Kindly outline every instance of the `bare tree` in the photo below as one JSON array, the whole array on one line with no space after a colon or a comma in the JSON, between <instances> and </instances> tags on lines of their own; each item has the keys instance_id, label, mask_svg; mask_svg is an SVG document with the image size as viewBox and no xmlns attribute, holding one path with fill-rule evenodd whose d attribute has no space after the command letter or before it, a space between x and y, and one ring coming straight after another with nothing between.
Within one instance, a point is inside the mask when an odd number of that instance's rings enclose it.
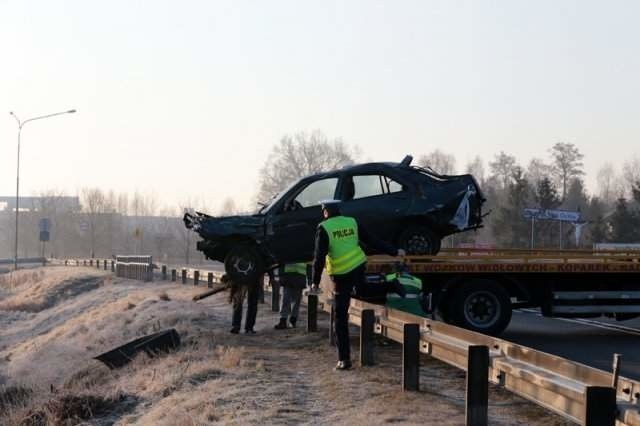
<instances>
[{"instance_id":1,"label":"bare tree","mask_svg":"<svg viewBox=\"0 0 640 426\"><path fill-rule=\"evenodd\" d=\"M105 212L105 194L98 188L84 188L81 192L82 203L83 209L87 217L89 226L91 249L90 254L92 258L95 257L96 236L100 215Z\"/></svg>"},{"instance_id":2,"label":"bare tree","mask_svg":"<svg viewBox=\"0 0 640 426\"><path fill-rule=\"evenodd\" d=\"M220 209L219 214L222 216L229 216L237 213L238 211L234 199L230 197L227 197L224 201Z\"/></svg>"},{"instance_id":3,"label":"bare tree","mask_svg":"<svg viewBox=\"0 0 640 426\"><path fill-rule=\"evenodd\" d=\"M526 180L533 185L537 185L537 183L551 175L551 166L539 158L532 158L529 163L527 167L526 174Z\"/></svg>"},{"instance_id":4,"label":"bare tree","mask_svg":"<svg viewBox=\"0 0 640 426\"><path fill-rule=\"evenodd\" d=\"M515 157L507 154L500 150L500 153L495 155L494 161L490 162L489 165L491 171L491 175L496 177L502 183L502 189L507 189L515 174L517 165Z\"/></svg>"},{"instance_id":5,"label":"bare tree","mask_svg":"<svg viewBox=\"0 0 640 426\"><path fill-rule=\"evenodd\" d=\"M622 175L628 186L628 187L632 187L640 181L640 158L634 157L624 163Z\"/></svg>"},{"instance_id":6,"label":"bare tree","mask_svg":"<svg viewBox=\"0 0 640 426\"><path fill-rule=\"evenodd\" d=\"M476 156L475 158L468 162L465 169L467 173L473 175L480 184L484 186L485 178L485 173L486 175L485 169L484 162L480 156Z\"/></svg>"},{"instance_id":7,"label":"bare tree","mask_svg":"<svg viewBox=\"0 0 640 426\"><path fill-rule=\"evenodd\" d=\"M584 156L574 144L568 143L558 142L549 150L552 158L552 170L558 183L561 187L562 191L562 201L566 196L569 183L572 178L581 177L584 173L582 160Z\"/></svg>"},{"instance_id":8,"label":"bare tree","mask_svg":"<svg viewBox=\"0 0 640 426\"><path fill-rule=\"evenodd\" d=\"M615 184L616 174L613 165L607 161L598 171L597 176L598 194L601 200L602 200L607 204L612 204L615 200Z\"/></svg>"},{"instance_id":9,"label":"bare tree","mask_svg":"<svg viewBox=\"0 0 640 426\"><path fill-rule=\"evenodd\" d=\"M263 202L268 200L287 186L298 179L307 175L335 169L354 163L354 149L347 146L340 138L330 139L320 130L316 130L309 134L301 132L294 135L284 135L277 146L274 146L260 173L261 179L257 200Z\"/></svg>"},{"instance_id":10,"label":"bare tree","mask_svg":"<svg viewBox=\"0 0 640 426\"><path fill-rule=\"evenodd\" d=\"M456 173L456 160L454 155L445 153L439 149L435 149L435 150L426 155L420 156L417 162L419 166L432 168L431 169L439 174L446 175L452 175Z\"/></svg>"}]
</instances>

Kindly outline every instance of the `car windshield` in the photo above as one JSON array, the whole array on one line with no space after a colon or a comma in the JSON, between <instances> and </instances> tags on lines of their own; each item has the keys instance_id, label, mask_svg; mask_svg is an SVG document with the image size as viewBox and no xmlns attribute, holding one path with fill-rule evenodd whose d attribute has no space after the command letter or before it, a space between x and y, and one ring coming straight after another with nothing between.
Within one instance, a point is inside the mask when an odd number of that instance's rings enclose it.
<instances>
[{"instance_id":1,"label":"car windshield","mask_svg":"<svg viewBox=\"0 0 640 426\"><path fill-rule=\"evenodd\" d=\"M277 203L281 200L283 196L289 192L299 181L295 181L289 185L284 189L280 192L274 195L270 200L265 203L260 203L258 209L254 214L265 214Z\"/></svg>"}]
</instances>

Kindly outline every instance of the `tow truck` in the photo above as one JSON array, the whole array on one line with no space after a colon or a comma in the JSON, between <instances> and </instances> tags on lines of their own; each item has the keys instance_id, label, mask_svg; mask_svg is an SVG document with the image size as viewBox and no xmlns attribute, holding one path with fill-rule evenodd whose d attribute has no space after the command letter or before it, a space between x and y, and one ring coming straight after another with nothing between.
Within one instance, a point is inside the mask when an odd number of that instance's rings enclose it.
<instances>
[{"instance_id":1,"label":"tow truck","mask_svg":"<svg viewBox=\"0 0 640 426\"><path fill-rule=\"evenodd\" d=\"M640 251L548 250L443 249L437 256L408 256L403 267L405 271L422 279L423 285L423 308L427 314L451 324L490 335L498 335L508 326L514 309L538 308L544 317L587 318L606 316L621 321L640 316ZM397 259L385 256L370 256L367 266L367 273L384 273L397 267Z\"/></svg>"}]
</instances>

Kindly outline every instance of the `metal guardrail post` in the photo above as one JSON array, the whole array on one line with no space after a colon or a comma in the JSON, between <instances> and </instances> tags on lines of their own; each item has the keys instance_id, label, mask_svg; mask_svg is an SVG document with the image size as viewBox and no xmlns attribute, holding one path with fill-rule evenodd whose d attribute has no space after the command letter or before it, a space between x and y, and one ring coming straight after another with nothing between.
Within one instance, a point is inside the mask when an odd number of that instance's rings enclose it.
<instances>
[{"instance_id":1,"label":"metal guardrail post","mask_svg":"<svg viewBox=\"0 0 640 426\"><path fill-rule=\"evenodd\" d=\"M68 262L66 259L64 264L66 267Z\"/></svg>"},{"instance_id":2,"label":"metal guardrail post","mask_svg":"<svg viewBox=\"0 0 640 426\"><path fill-rule=\"evenodd\" d=\"M419 324L404 324L403 331L403 360L402 369L403 375L402 386L404 391L419 391L419 354L420 331Z\"/></svg>"},{"instance_id":3,"label":"metal guardrail post","mask_svg":"<svg viewBox=\"0 0 640 426\"><path fill-rule=\"evenodd\" d=\"M317 332L317 318L318 300L318 296L314 294L309 294L307 297L307 332Z\"/></svg>"},{"instance_id":4,"label":"metal guardrail post","mask_svg":"<svg viewBox=\"0 0 640 426\"><path fill-rule=\"evenodd\" d=\"M615 426L617 408L616 401L616 389L611 387L591 386L585 387L585 394L583 426Z\"/></svg>"},{"instance_id":5,"label":"metal guardrail post","mask_svg":"<svg viewBox=\"0 0 640 426\"><path fill-rule=\"evenodd\" d=\"M83 266L86 266L87 265L87 261L85 260L83 260Z\"/></svg>"},{"instance_id":6,"label":"metal guardrail post","mask_svg":"<svg viewBox=\"0 0 640 426\"><path fill-rule=\"evenodd\" d=\"M272 281L272 305L271 310L274 312L279 312L280 308L280 284L276 281Z\"/></svg>"},{"instance_id":7,"label":"metal guardrail post","mask_svg":"<svg viewBox=\"0 0 640 426\"><path fill-rule=\"evenodd\" d=\"M93 266L93 259L90 259L89 262L89 266Z\"/></svg>"},{"instance_id":8,"label":"metal guardrail post","mask_svg":"<svg viewBox=\"0 0 640 426\"><path fill-rule=\"evenodd\" d=\"M103 262L103 270L105 270L106 271L108 267L108 261L105 259Z\"/></svg>"},{"instance_id":9,"label":"metal guardrail post","mask_svg":"<svg viewBox=\"0 0 640 426\"><path fill-rule=\"evenodd\" d=\"M207 277L207 286L208 288L212 288L213 286L213 274L212 272L208 272Z\"/></svg>"},{"instance_id":10,"label":"metal guardrail post","mask_svg":"<svg viewBox=\"0 0 640 426\"><path fill-rule=\"evenodd\" d=\"M488 346L478 346L474 345L468 347L466 386L466 426L486 426L488 423L488 386L489 350Z\"/></svg>"},{"instance_id":11,"label":"metal guardrail post","mask_svg":"<svg viewBox=\"0 0 640 426\"><path fill-rule=\"evenodd\" d=\"M617 353L614 353L613 357L612 374L612 384L611 386L615 389L617 389L619 379L619 375L621 366L621 355Z\"/></svg>"},{"instance_id":12,"label":"metal guardrail post","mask_svg":"<svg viewBox=\"0 0 640 426\"><path fill-rule=\"evenodd\" d=\"M177 278L177 271L176 269L172 269L171 272L171 280L172 282L176 282Z\"/></svg>"},{"instance_id":13,"label":"metal guardrail post","mask_svg":"<svg viewBox=\"0 0 640 426\"><path fill-rule=\"evenodd\" d=\"M115 261L112 260L111 263L111 271L114 272L115 270Z\"/></svg>"},{"instance_id":14,"label":"metal guardrail post","mask_svg":"<svg viewBox=\"0 0 640 426\"><path fill-rule=\"evenodd\" d=\"M330 317L329 338L329 342L330 346L336 346L335 325L335 308L333 300L331 304Z\"/></svg>"},{"instance_id":15,"label":"metal guardrail post","mask_svg":"<svg viewBox=\"0 0 640 426\"><path fill-rule=\"evenodd\" d=\"M360 362L361 366L370 366L374 365L374 338L375 312L371 309L366 309L361 312L360 342Z\"/></svg>"},{"instance_id":16,"label":"metal guardrail post","mask_svg":"<svg viewBox=\"0 0 640 426\"><path fill-rule=\"evenodd\" d=\"M167 280L167 267L166 265L162 265L162 279L163 281Z\"/></svg>"},{"instance_id":17,"label":"metal guardrail post","mask_svg":"<svg viewBox=\"0 0 640 426\"><path fill-rule=\"evenodd\" d=\"M194 286L198 286L199 284L199 271L197 270L195 271L194 272L194 276L193 274L194 282Z\"/></svg>"},{"instance_id":18,"label":"metal guardrail post","mask_svg":"<svg viewBox=\"0 0 640 426\"><path fill-rule=\"evenodd\" d=\"M186 284L187 282L187 270L183 268L182 271L182 284Z\"/></svg>"}]
</instances>

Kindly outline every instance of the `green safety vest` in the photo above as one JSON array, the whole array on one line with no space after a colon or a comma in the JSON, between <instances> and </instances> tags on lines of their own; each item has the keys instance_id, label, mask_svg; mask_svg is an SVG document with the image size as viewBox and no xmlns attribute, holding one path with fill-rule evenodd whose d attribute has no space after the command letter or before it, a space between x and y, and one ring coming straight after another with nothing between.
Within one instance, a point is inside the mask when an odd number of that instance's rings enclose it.
<instances>
[{"instance_id":1,"label":"green safety vest","mask_svg":"<svg viewBox=\"0 0 640 426\"><path fill-rule=\"evenodd\" d=\"M396 273L385 275L385 281L391 281L397 279L404 287L407 293L406 297L402 298L394 294L388 294L386 305L391 308L421 316L426 317L427 315L422 308L419 302L418 297L422 289L422 280L409 274L403 274Z\"/></svg>"},{"instance_id":2,"label":"green safety vest","mask_svg":"<svg viewBox=\"0 0 640 426\"><path fill-rule=\"evenodd\" d=\"M283 273L288 274L298 274L302 275L306 277L307 275L307 267L306 263L294 263L290 264L285 264L284 268L283 269Z\"/></svg>"},{"instance_id":3,"label":"green safety vest","mask_svg":"<svg viewBox=\"0 0 640 426\"><path fill-rule=\"evenodd\" d=\"M347 273L366 262L366 255L359 245L357 223L354 218L342 216L338 216L327 219L318 225L323 227L328 235L329 245L328 253L326 257L326 271L331 275L339 275Z\"/></svg>"}]
</instances>

